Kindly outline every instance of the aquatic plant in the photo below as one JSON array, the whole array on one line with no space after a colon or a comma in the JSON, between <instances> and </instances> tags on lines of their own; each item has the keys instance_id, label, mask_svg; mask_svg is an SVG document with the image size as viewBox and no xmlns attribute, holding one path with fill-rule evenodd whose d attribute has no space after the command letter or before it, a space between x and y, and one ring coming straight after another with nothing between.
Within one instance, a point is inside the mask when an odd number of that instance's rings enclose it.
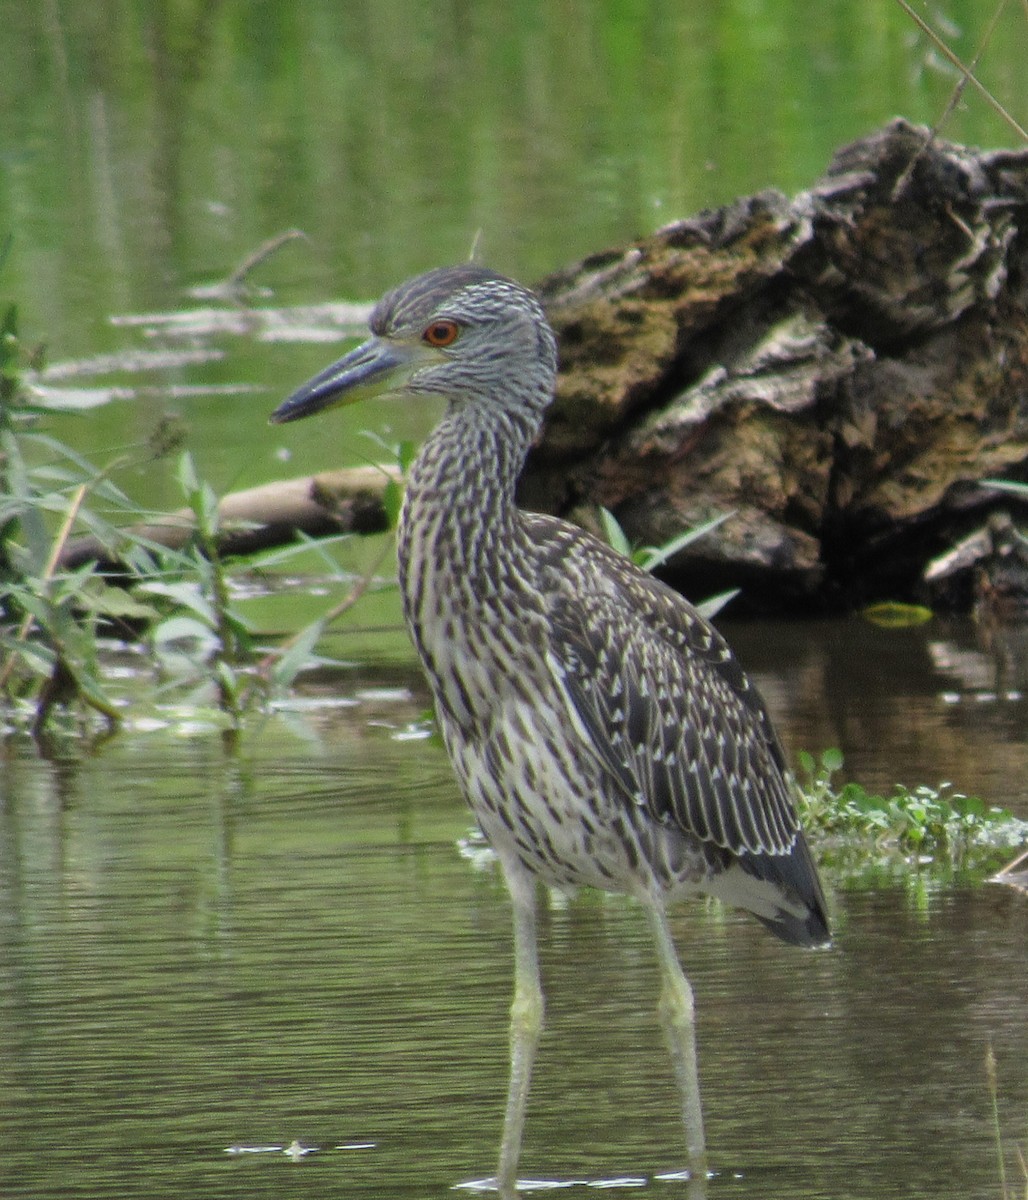
<instances>
[{"instance_id":1,"label":"aquatic plant","mask_svg":"<svg viewBox=\"0 0 1028 1200\"><path fill-rule=\"evenodd\" d=\"M603 535L610 546L633 561L645 571L654 572L676 554L718 527L732 516L731 512L719 514L668 539L659 546L636 546L631 543L614 514L604 507L600 507L599 514ZM694 605L707 620L711 619L738 594L739 589L735 588L712 596Z\"/></svg>"},{"instance_id":2,"label":"aquatic plant","mask_svg":"<svg viewBox=\"0 0 1028 1200\"><path fill-rule=\"evenodd\" d=\"M804 826L819 843L823 862L847 872L857 867L862 874L894 864L949 873L955 870L983 873L996 868L997 856L1028 837L1028 822L1017 818L1007 810L954 790L949 782L911 787L897 784L888 795L873 794L856 782L835 783L844 762L840 751L829 748L817 759L807 752L799 753L798 804Z\"/></svg>"},{"instance_id":3,"label":"aquatic plant","mask_svg":"<svg viewBox=\"0 0 1028 1200\"><path fill-rule=\"evenodd\" d=\"M116 725L119 714L103 686L98 663L97 630L104 617L126 619L140 616L139 603L107 586L89 566L66 574L58 569L60 551L77 522L85 524L100 540L116 535L113 527L85 504L90 493L116 505L127 502L108 475L59 443L34 429L42 413L31 404L21 378L29 357L19 341L16 306L9 305L0 324L0 652L0 696L12 704L31 697L33 733L40 732L55 708L77 702L100 714L109 725ZM46 515L52 513L59 522L55 533L48 527ZM130 572L139 564L138 554L125 559Z\"/></svg>"},{"instance_id":4,"label":"aquatic plant","mask_svg":"<svg viewBox=\"0 0 1028 1200\"><path fill-rule=\"evenodd\" d=\"M1015 1200L1016 1193L1008 1187L1007 1166L1007 1151L1002 1132L1000 1117L997 1063L991 1041L986 1050L985 1063L986 1084L990 1102L990 1113L997 1160L997 1171L1000 1188L999 1193L1001 1200ZM1021 1146L1014 1144L1014 1151L1020 1175L1024 1185L1023 1197L1028 1200L1028 1161Z\"/></svg>"},{"instance_id":5,"label":"aquatic plant","mask_svg":"<svg viewBox=\"0 0 1028 1200\"><path fill-rule=\"evenodd\" d=\"M111 471L128 463L127 456L100 468L35 428L30 405L13 403L0 415L0 700L9 726L27 726L36 737L63 714L74 722L87 711L99 715L109 731L118 725L125 710L104 672L113 638L143 639L160 682L156 696L173 689L192 706L220 711L230 727L238 728L247 709L291 686L299 672L316 662L315 643L330 619L353 604L369 581L363 580L334 610L279 646L257 646L233 587L230 567L218 552L218 497L198 475L191 455L178 454L174 469L195 533L180 550L152 543L135 525L148 515L111 481ZM108 557L121 565L117 582L108 581L92 561L68 571L61 568L61 552L74 530L88 530ZM309 541L248 560L246 570L268 569L310 549ZM143 457L155 457L153 444L138 453ZM323 539L317 553L328 558Z\"/></svg>"},{"instance_id":6,"label":"aquatic plant","mask_svg":"<svg viewBox=\"0 0 1028 1200\"><path fill-rule=\"evenodd\" d=\"M195 704L201 692L214 690L214 706L237 728L247 705L289 686L299 671L314 661L314 646L331 613L282 647L258 649L233 594L228 568L218 550L219 504L213 488L199 477L190 454L180 453L185 431L176 418L162 418L145 442L100 467L45 431L45 421L59 403L51 396L45 409L35 403L28 381L42 354L26 350L19 337L16 305L10 304L0 317L0 702L4 724L10 729L27 728L37 738L63 714L75 725L90 712L112 731L122 719L124 699L115 695L103 668L112 635L137 639L144 631L154 667L168 685L191 689ZM151 541L140 521L168 517L143 510L113 481L117 471L168 459L175 463L175 475L189 513L192 536L179 550ZM89 534L100 554L119 565L117 580L106 578L93 560L67 569L61 557L72 536L81 532ZM303 544L276 552L279 561L306 548ZM9 239L0 245L0 269L11 246Z\"/></svg>"}]
</instances>

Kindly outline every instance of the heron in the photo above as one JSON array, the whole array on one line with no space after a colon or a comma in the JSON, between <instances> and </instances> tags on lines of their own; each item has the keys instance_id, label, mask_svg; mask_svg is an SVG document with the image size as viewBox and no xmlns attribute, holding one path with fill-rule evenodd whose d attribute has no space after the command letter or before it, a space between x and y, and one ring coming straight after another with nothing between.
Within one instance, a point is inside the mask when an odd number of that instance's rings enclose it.
<instances>
[{"instance_id":1,"label":"heron","mask_svg":"<svg viewBox=\"0 0 1028 1200\"><path fill-rule=\"evenodd\" d=\"M514 985L510 1016L510 1074L495 1187L504 1196L515 1196L531 1074L545 1012L537 949L539 885L565 890L586 886L634 896L644 910L653 934L661 981L659 1012L677 1084L690 1178L706 1180L708 1168L697 1063L693 993L669 931L668 905L690 895L708 895L749 912L782 940L808 948L829 942L826 900L793 804L791 776L766 706L721 634L683 597L596 538L567 521L517 507L515 485L555 393L557 341L537 295L517 282L474 263L421 273L385 294L371 313L369 339L303 385L271 414L281 424L338 405L380 396L445 400L445 411L409 469L397 536L398 571L405 620L431 690L441 733L461 790L501 866L513 910Z\"/></svg>"}]
</instances>

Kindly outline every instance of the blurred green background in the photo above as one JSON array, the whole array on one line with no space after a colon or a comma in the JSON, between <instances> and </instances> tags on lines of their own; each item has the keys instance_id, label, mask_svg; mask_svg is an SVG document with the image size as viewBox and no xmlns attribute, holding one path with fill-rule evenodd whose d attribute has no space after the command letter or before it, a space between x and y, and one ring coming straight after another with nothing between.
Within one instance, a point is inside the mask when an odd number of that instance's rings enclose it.
<instances>
[{"instance_id":1,"label":"blurred green background","mask_svg":"<svg viewBox=\"0 0 1028 1200\"><path fill-rule=\"evenodd\" d=\"M263 241L291 227L307 233L260 267L254 280L275 290L268 303L291 305L341 297L368 300L412 272L466 257L477 236L483 261L528 281L588 253L761 188L803 189L823 171L835 148L897 115L932 124L942 113L959 76L893 0L483 0L426 5L409 0L222 0L0 0L6 67L0 74L0 233L14 234L14 252L0 280L0 299L19 301L24 337L46 342L52 361L155 346L161 335L110 322L116 315L196 307L187 289L223 278ZM183 384L198 391L173 405L193 426L192 447L216 487L244 486L281 473L287 446L310 468L375 457L374 448L351 435L366 426L417 438L433 415L365 411L339 418L329 439L323 425L271 431L262 419L279 398L343 348L221 335L216 360L169 370L135 404L119 400L59 426L60 435L97 455L144 435L166 406L161 392ZM1028 23L1020 4L1007 4L980 62L979 75L1024 121ZM942 0L922 10L956 53L970 61L995 12L995 0ZM1016 135L970 88L943 132L974 145L1016 144ZM239 395L205 396L205 385L242 385Z\"/></svg>"}]
</instances>

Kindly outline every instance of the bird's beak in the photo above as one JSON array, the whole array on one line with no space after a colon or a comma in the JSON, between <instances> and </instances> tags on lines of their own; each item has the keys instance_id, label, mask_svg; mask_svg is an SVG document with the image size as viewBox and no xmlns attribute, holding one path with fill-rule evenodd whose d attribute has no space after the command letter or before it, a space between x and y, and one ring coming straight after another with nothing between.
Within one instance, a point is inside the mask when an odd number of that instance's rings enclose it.
<instances>
[{"instance_id":1,"label":"bird's beak","mask_svg":"<svg viewBox=\"0 0 1028 1200\"><path fill-rule=\"evenodd\" d=\"M284 423L308 416L330 407L349 404L401 390L420 361L419 348L410 348L372 337L303 385L279 406L270 416L271 423Z\"/></svg>"}]
</instances>

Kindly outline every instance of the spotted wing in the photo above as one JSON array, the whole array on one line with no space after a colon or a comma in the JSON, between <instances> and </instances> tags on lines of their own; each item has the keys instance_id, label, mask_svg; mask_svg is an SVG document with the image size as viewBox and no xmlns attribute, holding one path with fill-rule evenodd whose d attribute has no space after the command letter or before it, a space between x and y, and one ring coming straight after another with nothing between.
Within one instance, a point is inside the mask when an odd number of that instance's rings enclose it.
<instances>
[{"instance_id":1,"label":"spotted wing","mask_svg":"<svg viewBox=\"0 0 1028 1200\"><path fill-rule=\"evenodd\" d=\"M552 665L566 686L571 714L588 746L618 783L626 802L643 806L659 821L673 821L699 841L739 854L786 856L797 842L798 822L789 796L784 757L761 698L745 676L726 642L687 601L600 543L561 523L538 517L532 523L543 566L542 594L549 597Z\"/></svg>"}]
</instances>

